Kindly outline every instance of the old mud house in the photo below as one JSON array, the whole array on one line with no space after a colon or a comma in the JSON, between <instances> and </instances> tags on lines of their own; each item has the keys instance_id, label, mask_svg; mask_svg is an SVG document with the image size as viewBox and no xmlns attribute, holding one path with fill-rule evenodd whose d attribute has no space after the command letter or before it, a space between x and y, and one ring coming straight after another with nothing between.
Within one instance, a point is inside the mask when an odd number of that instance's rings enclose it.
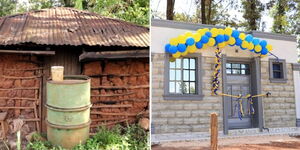
<instances>
[{"instance_id":1,"label":"old mud house","mask_svg":"<svg viewBox=\"0 0 300 150\"><path fill-rule=\"evenodd\" d=\"M45 119L46 110L44 107L46 100L46 91L45 87L47 79L50 77L50 67L54 65L58 65L65 66L65 75L83 74L91 77L91 100L93 104L91 111L91 117L92 121L91 132L100 124L113 125L117 123L134 122L141 117L148 117L149 87L149 62L148 58L149 42L148 28L140 26L119 20L105 17L93 13L67 8L52 8L8 16L0 18L0 108L1 112L8 112L7 119L12 128L12 121L17 118L21 118L25 123L22 130L25 134L38 130L45 131Z\"/></svg>"}]
</instances>

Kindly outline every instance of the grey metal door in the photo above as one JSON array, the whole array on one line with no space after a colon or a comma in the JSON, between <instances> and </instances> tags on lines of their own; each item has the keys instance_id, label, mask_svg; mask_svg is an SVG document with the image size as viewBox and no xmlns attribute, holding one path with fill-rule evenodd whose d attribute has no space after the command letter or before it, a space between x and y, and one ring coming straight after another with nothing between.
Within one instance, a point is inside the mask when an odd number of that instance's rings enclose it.
<instances>
[{"instance_id":1,"label":"grey metal door","mask_svg":"<svg viewBox=\"0 0 300 150\"><path fill-rule=\"evenodd\" d=\"M251 91L251 80L250 65L245 63L227 62L226 65L226 89L225 93L229 94L236 95L242 94L244 96L250 93ZM228 114L228 125L229 129L234 129L251 128L252 126L251 115L250 116L248 112L249 108L249 104L248 101L244 99L242 102L243 109L244 115L241 121L238 116L238 103L237 98L227 97L226 96L225 101L226 105L223 106L228 107L230 107L224 110L228 110L228 112L224 112Z\"/></svg>"}]
</instances>

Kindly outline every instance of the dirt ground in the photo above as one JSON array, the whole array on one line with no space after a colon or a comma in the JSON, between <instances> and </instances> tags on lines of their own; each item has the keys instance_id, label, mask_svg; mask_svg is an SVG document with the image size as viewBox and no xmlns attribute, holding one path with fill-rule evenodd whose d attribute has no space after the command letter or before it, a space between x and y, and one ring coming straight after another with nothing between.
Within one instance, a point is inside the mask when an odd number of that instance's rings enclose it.
<instances>
[{"instance_id":1,"label":"dirt ground","mask_svg":"<svg viewBox=\"0 0 300 150\"><path fill-rule=\"evenodd\" d=\"M300 137L291 137L287 135L277 135L275 136L264 136L254 137L256 136L249 137L237 138L219 139L218 145L219 145L218 149L221 150L300 150ZM209 145L210 141L206 141L194 141L176 142L172 142L162 143L158 145L152 145L152 150L205 150L209 150Z\"/></svg>"}]
</instances>

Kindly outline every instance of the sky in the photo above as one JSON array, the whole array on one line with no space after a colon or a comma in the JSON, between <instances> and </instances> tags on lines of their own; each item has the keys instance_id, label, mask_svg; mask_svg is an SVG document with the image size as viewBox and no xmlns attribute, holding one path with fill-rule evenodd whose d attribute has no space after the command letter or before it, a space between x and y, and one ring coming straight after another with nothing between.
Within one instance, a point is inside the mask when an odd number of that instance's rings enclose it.
<instances>
[{"instance_id":1,"label":"sky","mask_svg":"<svg viewBox=\"0 0 300 150\"><path fill-rule=\"evenodd\" d=\"M175 12L189 14L189 15L193 15L196 13L196 9L195 0L175 0L175 4L174 9ZM165 15L167 0L151 0L151 9L152 11L156 11L164 16L166 16ZM271 32L271 29L273 20L271 16L269 14L271 13L267 12L262 12L262 23L263 21L266 23L266 27L265 32ZM237 18L240 20L244 19L243 18L242 16L243 14L236 9L233 9L228 12L230 14L236 14L231 16L233 18ZM271 0L262 0L260 1L264 4L270 1ZM240 3L239 5L241 5Z\"/></svg>"}]
</instances>

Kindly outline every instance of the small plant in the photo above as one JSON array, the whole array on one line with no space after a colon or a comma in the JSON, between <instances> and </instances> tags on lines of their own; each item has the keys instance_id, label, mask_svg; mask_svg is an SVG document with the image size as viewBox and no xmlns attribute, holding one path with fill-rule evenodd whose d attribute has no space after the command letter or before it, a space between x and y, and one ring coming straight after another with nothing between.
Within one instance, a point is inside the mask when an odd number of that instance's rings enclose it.
<instances>
[{"instance_id":1,"label":"small plant","mask_svg":"<svg viewBox=\"0 0 300 150\"><path fill-rule=\"evenodd\" d=\"M104 126L99 127L98 130L99 129L97 133L92 137L87 140L85 144L80 144L73 148L73 150L148 150L150 149L149 138L149 133L147 132L138 125L133 124L135 125L128 125L125 128L119 125L117 125L110 129ZM28 143L27 148L27 150L64 150L64 149L60 147L56 147L52 146L50 142L41 140L43 139L41 135L36 134L32 136L33 141Z\"/></svg>"}]
</instances>

